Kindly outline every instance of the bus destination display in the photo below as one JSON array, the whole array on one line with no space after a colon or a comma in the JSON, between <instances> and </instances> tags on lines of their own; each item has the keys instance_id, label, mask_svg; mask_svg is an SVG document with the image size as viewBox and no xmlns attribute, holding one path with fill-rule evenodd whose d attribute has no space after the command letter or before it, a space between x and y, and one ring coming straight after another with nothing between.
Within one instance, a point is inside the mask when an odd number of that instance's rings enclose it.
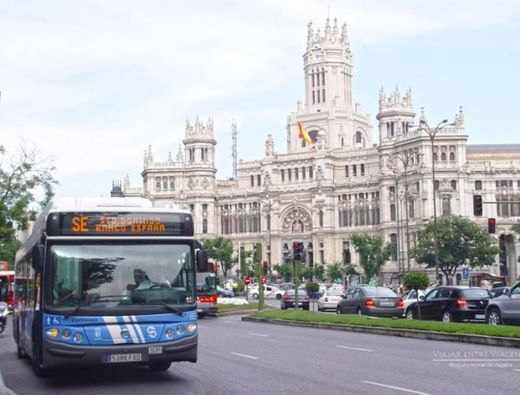
<instances>
[{"instance_id":1,"label":"bus destination display","mask_svg":"<svg viewBox=\"0 0 520 395\"><path fill-rule=\"evenodd\" d=\"M65 236L86 236L129 235L152 236L162 235L173 236L184 235L186 236L193 235L193 227L190 215L178 213L66 213L61 213L60 224L61 234Z\"/></svg>"}]
</instances>

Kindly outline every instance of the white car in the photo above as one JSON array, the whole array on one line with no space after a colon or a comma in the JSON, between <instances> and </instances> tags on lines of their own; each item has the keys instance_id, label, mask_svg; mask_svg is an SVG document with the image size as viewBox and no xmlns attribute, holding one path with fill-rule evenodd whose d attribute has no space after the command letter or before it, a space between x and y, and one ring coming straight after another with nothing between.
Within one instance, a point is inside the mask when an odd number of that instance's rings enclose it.
<instances>
[{"instance_id":1,"label":"white car","mask_svg":"<svg viewBox=\"0 0 520 395\"><path fill-rule=\"evenodd\" d=\"M275 299L279 300L282 298L284 291L274 286L269 285L265 285L264 292L264 298L267 299ZM258 299L259 297L259 290L258 285L254 285L250 287L249 288L249 296L253 298L254 299Z\"/></svg>"},{"instance_id":2,"label":"white car","mask_svg":"<svg viewBox=\"0 0 520 395\"><path fill-rule=\"evenodd\" d=\"M336 310L337 306L339 302L342 298L343 293L339 290L330 290L324 292L322 296L318 300L318 311L324 311L328 309Z\"/></svg>"},{"instance_id":3,"label":"white car","mask_svg":"<svg viewBox=\"0 0 520 395\"><path fill-rule=\"evenodd\" d=\"M418 296L416 291L414 290L409 290L404 293L401 297L403 301L404 305L403 316L406 316L406 313L407 309L412 303L417 302L417 298L425 295L425 291L423 290L418 290Z\"/></svg>"}]
</instances>

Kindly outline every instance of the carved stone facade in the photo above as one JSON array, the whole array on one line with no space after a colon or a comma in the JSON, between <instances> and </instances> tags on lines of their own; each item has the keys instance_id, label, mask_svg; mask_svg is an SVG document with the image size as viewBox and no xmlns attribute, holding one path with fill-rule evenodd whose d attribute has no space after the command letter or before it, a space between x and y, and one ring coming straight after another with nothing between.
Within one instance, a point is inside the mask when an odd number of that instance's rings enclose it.
<instances>
[{"instance_id":1,"label":"carved stone facade","mask_svg":"<svg viewBox=\"0 0 520 395\"><path fill-rule=\"evenodd\" d=\"M497 217L497 230L502 250L490 272L505 275L512 281L520 274L517 258L520 252L518 244L511 235L510 226L520 217L520 177L520 145L468 145L462 108L458 109L452 123L442 124L432 141L425 129L417 125L429 125L424 112L414 113L411 89L402 96L398 88L387 94L382 87L379 93L379 111L376 117L379 142L374 145L371 119L352 98L352 54L345 24L339 29L337 22L327 19L323 34L309 23L304 63L305 102L297 102L296 110L287 117L285 154L277 151L272 136L266 138L264 159L239 162L237 179L216 180L213 120L187 122L183 151L180 146L174 162L170 154L165 162L154 162L151 146L145 151L142 188L131 188L127 177L114 192L129 196L144 196L154 200L156 206L186 207L193 211L196 224L195 231L199 239L221 236L231 238L235 245L250 250L255 243L262 243L264 259L275 265L289 258L293 241L304 241L307 265L315 265L351 261L356 266L359 261L348 240L353 233L368 232L396 245L398 253L384 268L386 279L415 265L407 253L415 244L418 229L433 216L433 195L438 216L448 213L466 216L486 227L487 217ZM473 195L481 195L486 203L482 217L473 217ZM299 137L298 122L302 125L314 141L311 145Z\"/></svg>"}]
</instances>

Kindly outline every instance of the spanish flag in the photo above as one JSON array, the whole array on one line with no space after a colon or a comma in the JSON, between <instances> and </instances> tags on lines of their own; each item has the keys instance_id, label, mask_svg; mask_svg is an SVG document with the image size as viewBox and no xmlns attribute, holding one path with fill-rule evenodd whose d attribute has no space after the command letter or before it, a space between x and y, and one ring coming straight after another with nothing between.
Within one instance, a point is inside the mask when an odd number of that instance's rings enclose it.
<instances>
[{"instance_id":1,"label":"spanish flag","mask_svg":"<svg viewBox=\"0 0 520 395\"><path fill-rule=\"evenodd\" d=\"M304 139L307 143L308 144L312 144L314 143L312 139L309 135L308 133L300 122L297 122L298 129L299 133L299 138L300 138Z\"/></svg>"}]
</instances>

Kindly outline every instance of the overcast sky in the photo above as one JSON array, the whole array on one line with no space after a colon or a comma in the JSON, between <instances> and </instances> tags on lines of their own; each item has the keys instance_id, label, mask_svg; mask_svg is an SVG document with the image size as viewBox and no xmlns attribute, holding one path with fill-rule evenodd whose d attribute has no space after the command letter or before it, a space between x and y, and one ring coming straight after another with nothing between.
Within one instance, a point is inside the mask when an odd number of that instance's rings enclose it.
<instances>
[{"instance_id":1,"label":"overcast sky","mask_svg":"<svg viewBox=\"0 0 520 395\"><path fill-rule=\"evenodd\" d=\"M469 143L520 143L518 120L520 89L520 0L425 1L375 0L356 1L264 0L246 1L198 0L42 0L36 1L0 0L0 142L12 153L24 140L55 160L58 182L57 193L62 196L109 196L112 181L128 174L133 185L140 185L144 149L151 144L155 160L166 160L170 150L174 157L183 138L186 119L213 117L217 144L217 178L222 179L232 176L231 149L231 124L234 119L238 126L238 157L248 160L263 158L265 137L272 133L277 152L285 152L285 125L288 114L296 109L296 102L303 99L303 56L309 20L323 31L327 15L347 24L354 57L353 97L372 118L375 131L379 87L391 92L397 84L402 92L411 87L416 112L423 106L431 124L446 118L452 120L459 107L463 106Z\"/></svg>"}]
</instances>

